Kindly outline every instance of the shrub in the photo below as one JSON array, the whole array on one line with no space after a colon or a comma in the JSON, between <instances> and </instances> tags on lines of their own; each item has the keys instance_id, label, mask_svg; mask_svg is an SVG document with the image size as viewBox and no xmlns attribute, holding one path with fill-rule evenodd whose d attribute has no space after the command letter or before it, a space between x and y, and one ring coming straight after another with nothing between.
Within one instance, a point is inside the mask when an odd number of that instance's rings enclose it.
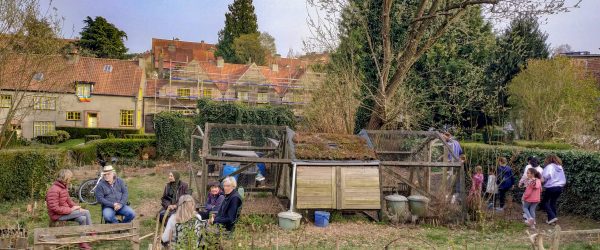
<instances>
[{"instance_id":1,"label":"shrub","mask_svg":"<svg viewBox=\"0 0 600 250\"><path fill-rule=\"evenodd\" d=\"M57 173L65 164L66 151L58 149L44 150L37 149L33 150L28 149L26 150L21 149L19 150L10 150L0 151L0 166L2 166L2 171L0 171L0 200L15 200L27 198L39 198L44 197L48 186L54 179Z\"/></svg>"},{"instance_id":2,"label":"shrub","mask_svg":"<svg viewBox=\"0 0 600 250\"><path fill-rule=\"evenodd\" d=\"M482 133L473 133L471 136L471 140L475 142L482 142L484 141L483 137L484 138Z\"/></svg>"},{"instance_id":3,"label":"shrub","mask_svg":"<svg viewBox=\"0 0 600 250\"><path fill-rule=\"evenodd\" d=\"M137 158L140 156L143 149L149 147L156 147L156 140L150 139L101 139L103 140L98 140L91 143L96 145L97 150L97 154L105 159L110 157L127 158Z\"/></svg>"},{"instance_id":4,"label":"shrub","mask_svg":"<svg viewBox=\"0 0 600 250\"><path fill-rule=\"evenodd\" d=\"M508 157L510 165L515 173L519 178L526 163L527 156L537 156L543 163L543 159L550 154L555 154L562 159L567 179L567 184L559 200L561 212L584 216L598 220L600 217L600 153L591 151L573 150L553 150L535 149L511 146L494 146L470 143L464 143L462 145L468 160L467 167L474 168L476 164L482 165L485 171L489 165L491 167L496 166L495 161L498 156Z\"/></svg>"},{"instance_id":5,"label":"shrub","mask_svg":"<svg viewBox=\"0 0 600 250\"><path fill-rule=\"evenodd\" d=\"M517 146L529 148L547 149L556 150L566 150L574 148L570 145L571 144L556 142L547 142L531 141L517 140L512 143Z\"/></svg>"},{"instance_id":6,"label":"shrub","mask_svg":"<svg viewBox=\"0 0 600 250\"><path fill-rule=\"evenodd\" d=\"M97 147L95 143L86 143L86 144L78 146L76 146L70 149L71 151L71 157L76 164L78 166L82 166L88 164L93 164L95 161L97 157Z\"/></svg>"},{"instance_id":7,"label":"shrub","mask_svg":"<svg viewBox=\"0 0 600 250\"><path fill-rule=\"evenodd\" d=\"M294 127L296 122L293 111L287 106L262 106L256 107L238 103L230 103L216 102L205 99L198 100L198 106L199 112L196 118L196 123L202 127L207 123L244 124L267 125L277 125Z\"/></svg>"},{"instance_id":8,"label":"shrub","mask_svg":"<svg viewBox=\"0 0 600 250\"><path fill-rule=\"evenodd\" d=\"M158 155L165 158L171 158L185 148L186 144L186 122L182 114L174 112L161 112L156 114L154 118Z\"/></svg>"},{"instance_id":9,"label":"shrub","mask_svg":"<svg viewBox=\"0 0 600 250\"><path fill-rule=\"evenodd\" d=\"M44 144L55 145L59 143L59 135L55 132L51 132L44 135L38 136L36 138L37 141Z\"/></svg>"},{"instance_id":10,"label":"shrub","mask_svg":"<svg viewBox=\"0 0 600 250\"><path fill-rule=\"evenodd\" d=\"M110 133L115 137L119 138L123 138L127 134L137 134L140 130L132 129L117 129L95 128L71 127L57 127L56 130L63 130L69 133L71 138L76 139L85 138L86 135L98 135L102 138L108 138Z\"/></svg>"},{"instance_id":11,"label":"shrub","mask_svg":"<svg viewBox=\"0 0 600 250\"><path fill-rule=\"evenodd\" d=\"M154 134L126 134L125 137L127 139L155 139L156 137L156 135Z\"/></svg>"},{"instance_id":12,"label":"shrub","mask_svg":"<svg viewBox=\"0 0 600 250\"><path fill-rule=\"evenodd\" d=\"M85 135L85 143L87 143L91 141L101 139L101 136L99 135Z\"/></svg>"},{"instance_id":13,"label":"shrub","mask_svg":"<svg viewBox=\"0 0 600 250\"><path fill-rule=\"evenodd\" d=\"M70 135L67 131L61 130L57 130L55 131L58 137L58 142L61 143L66 141L70 139Z\"/></svg>"}]
</instances>

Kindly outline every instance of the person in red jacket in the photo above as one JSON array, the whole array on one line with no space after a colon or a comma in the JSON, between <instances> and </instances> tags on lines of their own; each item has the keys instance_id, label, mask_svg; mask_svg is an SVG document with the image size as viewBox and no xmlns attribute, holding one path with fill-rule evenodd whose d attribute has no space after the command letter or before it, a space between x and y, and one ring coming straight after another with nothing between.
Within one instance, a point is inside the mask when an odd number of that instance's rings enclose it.
<instances>
[{"instance_id":1,"label":"person in red jacket","mask_svg":"<svg viewBox=\"0 0 600 250\"><path fill-rule=\"evenodd\" d=\"M541 197L541 188L542 190L541 179L542 179L541 174L534 168L529 168L526 173L527 177L524 183L526 187L525 193L524 193L522 198L523 208L526 218L525 223L529 225L533 229L535 229L535 212L536 208L540 201Z\"/></svg>"},{"instance_id":2,"label":"person in red jacket","mask_svg":"<svg viewBox=\"0 0 600 250\"><path fill-rule=\"evenodd\" d=\"M77 221L81 225L91 225L92 223L90 212L75 204L71 199L67 188L73 176L72 172L66 168L59 171L57 179L49 189L46 195L46 203L49 217L53 221ZM80 249L91 249L89 243L80 243Z\"/></svg>"}]
</instances>

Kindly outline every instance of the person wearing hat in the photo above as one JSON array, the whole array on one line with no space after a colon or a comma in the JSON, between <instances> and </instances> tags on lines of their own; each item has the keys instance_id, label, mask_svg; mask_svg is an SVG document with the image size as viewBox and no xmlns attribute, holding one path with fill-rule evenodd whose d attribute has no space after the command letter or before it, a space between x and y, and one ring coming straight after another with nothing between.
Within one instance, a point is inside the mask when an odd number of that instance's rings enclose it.
<instances>
[{"instance_id":1,"label":"person wearing hat","mask_svg":"<svg viewBox=\"0 0 600 250\"><path fill-rule=\"evenodd\" d=\"M135 217L135 212L131 207L127 206L128 198L128 191L127 186L123 180L116 176L114 169L111 165L105 165L102 172L103 178L99 183L96 189L95 195L98 202L101 204L103 217L106 223L119 223L115 215L121 215L124 217L122 223L127 223L132 221Z\"/></svg>"},{"instance_id":2,"label":"person wearing hat","mask_svg":"<svg viewBox=\"0 0 600 250\"><path fill-rule=\"evenodd\" d=\"M181 196L189 194L188 184L180 180L180 173L175 171L170 171L168 177L168 182L164 189L163 194L161 201L162 208L160 212L160 222L162 222L165 215L167 209L170 208L170 212L167 216L167 220L170 215L174 214L177 208L177 205Z\"/></svg>"},{"instance_id":3,"label":"person wearing hat","mask_svg":"<svg viewBox=\"0 0 600 250\"><path fill-rule=\"evenodd\" d=\"M208 219L211 214L214 215L218 212L221 205L225 198L222 191L221 190L219 182L212 182L210 183L209 184L210 188L209 192L207 196L207 200L205 204L205 211L199 213L203 219Z\"/></svg>"}]
</instances>

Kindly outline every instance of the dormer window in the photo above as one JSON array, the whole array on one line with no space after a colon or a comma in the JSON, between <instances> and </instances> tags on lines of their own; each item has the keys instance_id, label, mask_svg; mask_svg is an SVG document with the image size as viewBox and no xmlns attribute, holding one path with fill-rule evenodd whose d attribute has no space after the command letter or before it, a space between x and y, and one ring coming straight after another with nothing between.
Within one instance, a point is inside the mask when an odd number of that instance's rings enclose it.
<instances>
[{"instance_id":1,"label":"dormer window","mask_svg":"<svg viewBox=\"0 0 600 250\"><path fill-rule=\"evenodd\" d=\"M76 82L76 95L79 99L80 101L85 102L89 102L89 98L91 97L91 93L93 88L93 82Z\"/></svg>"},{"instance_id":2,"label":"dormer window","mask_svg":"<svg viewBox=\"0 0 600 250\"><path fill-rule=\"evenodd\" d=\"M34 80L38 81L42 81L44 77L44 74L41 72L36 72L33 77Z\"/></svg>"},{"instance_id":3,"label":"dormer window","mask_svg":"<svg viewBox=\"0 0 600 250\"><path fill-rule=\"evenodd\" d=\"M103 66L105 67L103 68L104 72L110 73L110 71L111 73L113 69L112 65L107 65L109 64Z\"/></svg>"}]
</instances>

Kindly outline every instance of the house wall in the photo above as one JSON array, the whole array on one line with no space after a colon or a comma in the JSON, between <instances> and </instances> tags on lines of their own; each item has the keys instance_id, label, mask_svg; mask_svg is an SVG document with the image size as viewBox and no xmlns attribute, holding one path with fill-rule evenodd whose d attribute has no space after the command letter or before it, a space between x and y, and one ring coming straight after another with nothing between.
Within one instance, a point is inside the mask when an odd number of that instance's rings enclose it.
<instances>
[{"instance_id":1,"label":"house wall","mask_svg":"<svg viewBox=\"0 0 600 250\"><path fill-rule=\"evenodd\" d=\"M35 121L50 121L55 122L55 127L87 127L87 113L97 113L97 128L134 128L139 129L144 124L141 122L142 114L142 100L135 97L92 95L90 102L80 102L74 94L43 94L31 93L22 103L30 104L34 95L38 95L56 97L56 110L34 110L31 108L26 108L21 112L17 114L17 117L25 115L21 123L22 137L30 140L33 136L33 127ZM124 127L120 126L120 110L134 110L134 126L130 127ZM75 121L67 121L66 116L68 111L74 111L81 112L81 120ZM0 121L4 121L8 112L8 108L0 108ZM11 91L3 91L2 94L11 94Z\"/></svg>"}]
</instances>

